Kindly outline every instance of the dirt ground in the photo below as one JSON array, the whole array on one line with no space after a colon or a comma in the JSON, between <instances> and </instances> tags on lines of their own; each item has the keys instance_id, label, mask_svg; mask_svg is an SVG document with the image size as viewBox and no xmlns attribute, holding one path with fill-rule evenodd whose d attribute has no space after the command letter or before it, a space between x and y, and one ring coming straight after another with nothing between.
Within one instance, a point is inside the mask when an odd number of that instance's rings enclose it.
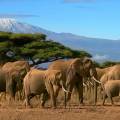
<instances>
[{"instance_id":1,"label":"dirt ground","mask_svg":"<svg viewBox=\"0 0 120 120\"><path fill-rule=\"evenodd\" d=\"M72 102L68 103L66 110L62 101L63 101L64 97L62 98L58 96L57 103L57 109L54 109L50 108L50 106L51 104L49 100L45 105L45 107L44 109L40 107L40 99L33 98L31 101L33 108L24 108L26 107L22 104L25 102L21 101L13 101L13 103L8 103L4 98L0 100L0 120L119 120L120 118L120 97L116 98L114 98L115 105L113 106L111 106L110 101L108 98L106 101L105 106L102 106L102 100L100 99L99 101L99 98L96 106L92 105L93 104L92 99L93 101L92 97L89 96L89 99L85 100L84 98L85 105L81 106L79 104L77 95L73 95L71 99L71 101Z\"/></svg>"},{"instance_id":2,"label":"dirt ground","mask_svg":"<svg viewBox=\"0 0 120 120\"><path fill-rule=\"evenodd\" d=\"M83 106L74 105L68 106L65 110L64 106L58 106L58 108L57 109L53 109L48 107L49 108L43 108L45 109L38 107L30 108L26 108L22 105L15 105L11 107L12 106L2 105L0 107L0 120L119 120L120 118L120 105L112 106L109 104L105 105L107 106L96 105L98 106L87 105Z\"/></svg>"}]
</instances>

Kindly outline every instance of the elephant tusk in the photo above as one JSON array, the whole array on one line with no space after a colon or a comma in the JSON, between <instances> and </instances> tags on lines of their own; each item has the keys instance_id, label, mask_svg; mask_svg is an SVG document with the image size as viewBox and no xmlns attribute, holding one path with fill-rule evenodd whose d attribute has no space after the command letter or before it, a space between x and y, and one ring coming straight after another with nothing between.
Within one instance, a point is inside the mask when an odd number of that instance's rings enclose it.
<instances>
[{"instance_id":1,"label":"elephant tusk","mask_svg":"<svg viewBox=\"0 0 120 120\"><path fill-rule=\"evenodd\" d=\"M85 88L87 86L84 82L83 85Z\"/></svg>"},{"instance_id":2,"label":"elephant tusk","mask_svg":"<svg viewBox=\"0 0 120 120\"><path fill-rule=\"evenodd\" d=\"M96 82L100 84L102 83L99 81L93 76L92 79Z\"/></svg>"},{"instance_id":3,"label":"elephant tusk","mask_svg":"<svg viewBox=\"0 0 120 120\"><path fill-rule=\"evenodd\" d=\"M72 92L68 91L62 86L63 91L67 93L71 93Z\"/></svg>"},{"instance_id":4,"label":"elephant tusk","mask_svg":"<svg viewBox=\"0 0 120 120\"><path fill-rule=\"evenodd\" d=\"M62 82L62 88L64 92L68 93L72 93L73 92L67 91L64 87Z\"/></svg>"}]
</instances>

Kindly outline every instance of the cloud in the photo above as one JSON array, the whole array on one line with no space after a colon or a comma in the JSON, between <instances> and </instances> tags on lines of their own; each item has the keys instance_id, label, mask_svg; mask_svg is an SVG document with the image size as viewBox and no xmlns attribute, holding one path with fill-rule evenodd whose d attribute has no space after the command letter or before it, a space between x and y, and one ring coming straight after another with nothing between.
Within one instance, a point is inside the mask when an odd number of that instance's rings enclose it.
<instances>
[{"instance_id":1,"label":"cloud","mask_svg":"<svg viewBox=\"0 0 120 120\"><path fill-rule=\"evenodd\" d=\"M0 18L25 18L36 17L40 17L37 15L25 14L0 14Z\"/></svg>"},{"instance_id":2,"label":"cloud","mask_svg":"<svg viewBox=\"0 0 120 120\"><path fill-rule=\"evenodd\" d=\"M100 55L96 54L95 57L94 55L92 59L98 61L104 61L109 59L109 56L107 55Z\"/></svg>"},{"instance_id":3,"label":"cloud","mask_svg":"<svg viewBox=\"0 0 120 120\"><path fill-rule=\"evenodd\" d=\"M64 3L74 3L87 2L94 2L96 0L63 0Z\"/></svg>"}]
</instances>

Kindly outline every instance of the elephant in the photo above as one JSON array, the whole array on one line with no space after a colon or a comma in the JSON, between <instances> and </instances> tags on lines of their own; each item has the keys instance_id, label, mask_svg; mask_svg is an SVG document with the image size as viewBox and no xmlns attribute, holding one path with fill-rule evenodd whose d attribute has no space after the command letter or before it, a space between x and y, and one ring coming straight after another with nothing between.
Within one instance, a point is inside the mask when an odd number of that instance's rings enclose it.
<instances>
[{"instance_id":1,"label":"elephant","mask_svg":"<svg viewBox=\"0 0 120 120\"><path fill-rule=\"evenodd\" d=\"M66 91L64 85L65 87L65 84L63 80L62 82L63 77L60 71L58 70L43 70L34 69L30 70L27 74L24 79L24 84L25 100L25 105L31 107L30 103L30 99L36 95L40 95L43 94L42 98L42 102L41 103L42 107L44 107L44 105L47 99L48 99L48 95L50 96L52 104L55 109L56 105L56 98L55 94L57 86L58 87L62 87L64 91Z\"/></svg>"},{"instance_id":2,"label":"elephant","mask_svg":"<svg viewBox=\"0 0 120 120\"><path fill-rule=\"evenodd\" d=\"M116 64L118 65L115 65L111 67L109 67L109 71L108 69L105 74L101 77L100 81L101 87L103 91L103 99L104 97L104 87L106 83L110 80L120 80L120 64Z\"/></svg>"},{"instance_id":3,"label":"elephant","mask_svg":"<svg viewBox=\"0 0 120 120\"><path fill-rule=\"evenodd\" d=\"M22 84L22 79L23 79L25 75L30 69L29 65L27 61L17 61L15 62L9 62L3 65L3 66L0 71L0 76L3 76L1 77L0 78L0 84L1 82L0 88L0 92L5 92L9 94L10 94L11 98L15 99L15 95L18 90L22 90L23 85Z\"/></svg>"},{"instance_id":4,"label":"elephant","mask_svg":"<svg viewBox=\"0 0 120 120\"><path fill-rule=\"evenodd\" d=\"M97 89L99 96L100 100L101 99L103 95L102 94L102 89L100 79L103 77L101 76L105 76L103 75L109 72L109 70L114 66L110 66L110 67L101 68L97 67L96 69L98 77L98 81L95 82L99 83L97 85L98 89ZM91 86L90 85L90 87L91 87Z\"/></svg>"},{"instance_id":5,"label":"elephant","mask_svg":"<svg viewBox=\"0 0 120 120\"><path fill-rule=\"evenodd\" d=\"M100 80L102 76L108 72L113 66L109 67L103 68L96 68L97 73L98 77L98 80Z\"/></svg>"},{"instance_id":6,"label":"elephant","mask_svg":"<svg viewBox=\"0 0 120 120\"><path fill-rule=\"evenodd\" d=\"M101 82L101 84L104 88L104 84L109 80L120 80L120 64L116 64L118 65L113 65L115 66L110 67L109 71L104 74L101 78L100 80Z\"/></svg>"},{"instance_id":7,"label":"elephant","mask_svg":"<svg viewBox=\"0 0 120 120\"><path fill-rule=\"evenodd\" d=\"M112 97L119 96L120 90L120 80L108 80L104 85L104 90L103 103L104 106L105 100L107 97L110 98L112 106L114 104L113 101Z\"/></svg>"},{"instance_id":8,"label":"elephant","mask_svg":"<svg viewBox=\"0 0 120 120\"><path fill-rule=\"evenodd\" d=\"M79 100L80 104L83 104L83 78L91 77L89 78L93 77L97 79L98 79L97 77L97 73L94 65L91 59L87 57L82 57L84 58L77 58L66 60L57 60L53 62L49 65L48 69L55 70L60 70L64 77L63 81L65 81L66 85L66 89L71 92L68 92L67 95L67 100L66 102L70 100L72 91L75 86L77 89L78 94L79 96ZM58 87L56 90L56 95L54 96L57 96L59 92L60 88ZM96 86L95 89L95 101L96 103L97 90ZM96 85L96 82L95 83Z\"/></svg>"}]
</instances>

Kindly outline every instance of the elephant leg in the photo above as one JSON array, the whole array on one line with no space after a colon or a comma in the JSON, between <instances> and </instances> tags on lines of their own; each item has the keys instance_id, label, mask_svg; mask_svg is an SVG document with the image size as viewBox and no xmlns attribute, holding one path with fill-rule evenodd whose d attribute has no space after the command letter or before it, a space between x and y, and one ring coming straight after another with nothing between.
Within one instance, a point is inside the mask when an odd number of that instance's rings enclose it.
<instances>
[{"instance_id":1,"label":"elephant leg","mask_svg":"<svg viewBox=\"0 0 120 120\"><path fill-rule=\"evenodd\" d=\"M18 92L19 101L22 100L23 100L23 92L24 91L20 90Z\"/></svg>"},{"instance_id":2,"label":"elephant leg","mask_svg":"<svg viewBox=\"0 0 120 120\"><path fill-rule=\"evenodd\" d=\"M56 99L59 93L60 87L56 85L54 85L53 87L54 89L54 93Z\"/></svg>"},{"instance_id":3,"label":"elephant leg","mask_svg":"<svg viewBox=\"0 0 120 120\"><path fill-rule=\"evenodd\" d=\"M26 106L30 106L30 100L28 95L27 95L25 100L25 104Z\"/></svg>"},{"instance_id":4,"label":"elephant leg","mask_svg":"<svg viewBox=\"0 0 120 120\"><path fill-rule=\"evenodd\" d=\"M71 85L66 89L70 92L68 93L67 94L67 98L66 102L68 102L70 100L72 91L73 89L73 85Z\"/></svg>"},{"instance_id":5,"label":"elephant leg","mask_svg":"<svg viewBox=\"0 0 120 120\"><path fill-rule=\"evenodd\" d=\"M13 103L15 100L15 93L11 90L8 92L7 92L9 96L8 95L8 100L9 104Z\"/></svg>"},{"instance_id":6,"label":"elephant leg","mask_svg":"<svg viewBox=\"0 0 120 120\"><path fill-rule=\"evenodd\" d=\"M47 90L50 95L51 101L52 104L55 109L56 107L56 100L53 86L51 82L47 82L46 84L45 82Z\"/></svg>"},{"instance_id":7,"label":"elephant leg","mask_svg":"<svg viewBox=\"0 0 120 120\"><path fill-rule=\"evenodd\" d=\"M76 83L76 86L79 97L79 103L82 104L83 104L83 82L81 80L80 83Z\"/></svg>"},{"instance_id":8,"label":"elephant leg","mask_svg":"<svg viewBox=\"0 0 120 120\"><path fill-rule=\"evenodd\" d=\"M26 95L25 104L26 106L31 108L32 107L30 103L30 100L36 95L33 94L29 94L31 95Z\"/></svg>"},{"instance_id":9,"label":"elephant leg","mask_svg":"<svg viewBox=\"0 0 120 120\"><path fill-rule=\"evenodd\" d=\"M10 83L7 83L6 88L6 92L10 95L9 98L9 102L12 100L16 101L15 100L16 88L16 83L14 81Z\"/></svg>"},{"instance_id":10,"label":"elephant leg","mask_svg":"<svg viewBox=\"0 0 120 120\"><path fill-rule=\"evenodd\" d=\"M46 90L41 96L41 106L44 107L45 103L49 98L48 92Z\"/></svg>"},{"instance_id":11,"label":"elephant leg","mask_svg":"<svg viewBox=\"0 0 120 120\"><path fill-rule=\"evenodd\" d=\"M0 101L1 101L3 97L5 101L6 99L6 92L1 92L0 95Z\"/></svg>"},{"instance_id":12,"label":"elephant leg","mask_svg":"<svg viewBox=\"0 0 120 120\"><path fill-rule=\"evenodd\" d=\"M111 94L109 97L112 105L114 105L114 104Z\"/></svg>"},{"instance_id":13,"label":"elephant leg","mask_svg":"<svg viewBox=\"0 0 120 120\"><path fill-rule=\"evenodd\" d=\"M106 93L104 93L103 96L103 101L102 105L106 104L105 103L105 101L107 97Z\"/></svg>"}]
</instances>

